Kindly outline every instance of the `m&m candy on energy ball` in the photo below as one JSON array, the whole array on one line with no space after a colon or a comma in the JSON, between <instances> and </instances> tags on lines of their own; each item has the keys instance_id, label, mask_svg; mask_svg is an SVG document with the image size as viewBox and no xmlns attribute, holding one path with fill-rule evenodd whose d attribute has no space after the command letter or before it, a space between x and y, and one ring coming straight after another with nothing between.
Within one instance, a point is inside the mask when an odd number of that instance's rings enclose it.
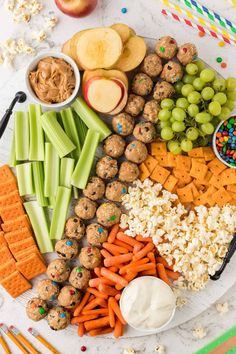
<instances>
[{"instance_id":1,"label":"m&m candy on energy ball","mask_svg":"<svg viewBox=\"0 0 236 354\"><path fill-rule=\"evenodd\" d=\"M227 121L222 122L215 134L215 144L216 150L222 160L230 166L236 168L236 116L233 116L226 120Z\"/></svg>"}]
</instances>

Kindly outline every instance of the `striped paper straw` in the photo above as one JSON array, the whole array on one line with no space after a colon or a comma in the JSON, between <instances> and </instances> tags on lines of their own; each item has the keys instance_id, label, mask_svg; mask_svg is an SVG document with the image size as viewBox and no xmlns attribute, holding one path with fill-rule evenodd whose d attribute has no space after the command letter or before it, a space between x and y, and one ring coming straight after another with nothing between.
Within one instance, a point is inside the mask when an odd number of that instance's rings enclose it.
<instances>
[{"instance_id":1,"label":"striped paper straw","mask_svg":"<svg viewBox=\"0 0 236 354\"><path fill-rule=\"evenodd\" d=\"M205 33L217 39L224 40L226 43L236 45L236 44L234 41L230 41L229 39L222 35L218 34L217 33L191 21L189 19L183 18L165 9L162 9L161 13L167 17L169 17L176 21L177 21L186 25L201 32Z\"/></svg>"},{"instance_id":2,"label":"striped paper straw","mask_svg":"<svg viewBox=\"0 0 236 354\"><path fill-rule=\"evenodd\" d=\"M204 16L207 16L208 19L215 23L218 23L222 28L230 30L233 34L236 34L236 24L235 24L226 18L221 17L219 14L208 8L204 5L199 4L199 2L195 0L178 0L180 3L195 11ZM235 6L236 6L236 0L230 0L231 3Z\"/></svg>"},{"instance_id":3,"label":"striped paper straw","mask_svg":"<svg viewBox=\"0 0 236 354\"><path fill-rule=\"evenodd\" d=\"M226 38L230 39L232 41L236 41L236 35L232 35L227 32L228 31L223 30L215 25L209 22L204 19L193 14L189 11L184 9L177 5L173 3L168 0L161 0L165 5L173 9L182 14L186 15L190 20L194 20L200 24L201 25L206 27L211 30L220 34Z\"/></svg>"}]
</instances>

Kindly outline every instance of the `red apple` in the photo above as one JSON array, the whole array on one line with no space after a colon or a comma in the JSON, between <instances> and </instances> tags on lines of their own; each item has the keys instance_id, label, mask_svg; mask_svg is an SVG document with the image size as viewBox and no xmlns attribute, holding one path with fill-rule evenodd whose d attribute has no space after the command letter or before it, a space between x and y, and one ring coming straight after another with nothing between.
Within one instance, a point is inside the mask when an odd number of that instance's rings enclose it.
<instances>
[{"instance_id":1,"label":"red apple","mask_svg":"<svg viewBox=\"0 0 236 354\"><path fill-rule=\"evenodd\" d=\"M121 84L123 84L123 93L122 97L120 101L116 107L115 109L110 112L109 111L109 115L116 115L118 114L123 110L127 103L128 97L128 93L127 89L125 85L121 80L115 79L115 81L120 81Z\"/></svg>"},{"instance_id":2,"label":"red apple","mask_svg":"<svg viewBox=\"0 0 236 354\"><path fill-rule=\"evenodd\" d=\"M55 3L60 10L67 15L78 18L86 16L90 14L95 8L98 0L55 0Z\"/></svg>"}]
</instances>

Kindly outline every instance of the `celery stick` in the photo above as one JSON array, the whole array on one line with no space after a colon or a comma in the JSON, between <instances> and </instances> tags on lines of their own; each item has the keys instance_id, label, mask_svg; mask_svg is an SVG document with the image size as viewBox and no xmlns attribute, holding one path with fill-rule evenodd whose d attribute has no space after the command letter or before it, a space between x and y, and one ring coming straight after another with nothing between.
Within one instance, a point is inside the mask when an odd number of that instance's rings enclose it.
<instances>
[{"instance_id":1,"label":"celery stick","mask_svg":"<svg viewBox=\"0 0 236 354\"><path fill-rule=\"evenodd\" d=\"M29 114L30 139L29 152L29 160L43 161L44 159L44 133L42 127L40 123L40 117L42 113L42 109L40 105L33 104L29 104L28 108Z\"/></svg>"},{"instance_id":2,"label":"celery stick","mask_svg":"<svg viewBox=\"0 0 236 354\"><path fill-rule=\"evenodd\" d=\"M74 170L75 160L70 158L63 158L62 160L61 158L60 175L60 181L59 185L64 187L71 188L71 177Z\"/></svg>"},{"instance_id":3,"label":"celery stick","mask_svg":"<svg viewBox=\"0 0 236 354\"><path fill-rule=\"evenodd\" d=\"M76 200L77 199L79 198L79 194L78 190L74 185L73 187L73 196Z\"/></svg>"},{"instance_id":4,"label":"celery stick","mask_svg":"<svg viewBox=\"0 0 236 354\"><path fill-rule=\"evenodd\" d=\"M10 167L14 167L18 164L18 160L17 162L16 158L15 141L15 130L13 127L13 132L11 144L11 147L9 159L9 165Z\"/></svg>"},{"instance_id":5,"label":"celery stick","mask_svg":"<svg viewBox=\"0 0 236 354\"><path fill-rule=\"evenodd\" d=\"M79 158L81 151L81 146L77 130L73 114L71 107L66 109L61 111L60 113L62 120L64 129L68 137L69 137L76 147L76 149L72 151L70 155L71 155L72 158L77 159Z\"/></svg>"},{"instance_id":6,"label":"celery stick","mask_svg":"<svg viewBox=\"0 0 236 354\"><path fill-rule=\"evenodd\" d=\"M72 175L71 184L75 186L80 189L84 189L87 183L93 163L95 157L96 151L99 141L100 134L97 132L93 130L89 129L81 152L81 155L77 163L74 171Z\"/></svg>"},{"instance_id":7,"label":"celery stick","mask_svg":"<svg viewBox=\"0 0 236 354\"><path fill-rule=\"evenodd\" d=\"M76 147L66 134L60 125L57 120L57 117L55 112L47 112L42 115L41 115L40 119L43 129L50 141L53 145L57 151L59 156L61 158L68 154L76 148Z\"/></svg>"},{"instance_id":8,"label":"celery stick","mask_svg":"<svg viewBox=\"0 0 236 354\"><path fill-rule=\"evenodd\" d=\"M100 133L100 141L104 140L107 137L111 134L111 132L107 125L102 121L99 117L85 102L82 97L78 97L74 102L72 106L76 112L79 116L84 122L89 129L92 129Z\"/></svg>"},{"instance_id":9,"label":"celery stick","mask_svg":"<svg viewBox=\"0 0 236 354\"><path fill-rule=\"evenodd\" d=\"M53 212L50 230L50 238L60 240L62 237L64 233L64 229L68 211L70 201L71 197L71 189L65 187L59 186L57 192L55 206Z\"/></svg>"},{"instance_id":10,"label":"celery stick","mask_svg":"<svg viewBox=\"0 0 236 354\"><path fill-rule=\"evenodd\" d=\"M48 208L53 209L54 209L55 203L55 197L48 197L48 199L49 203Z\"/></svg>"},{"instance_id":11,"label":"celery stick","mask_svg":"<svg viewBox=\"0 0 236 354\"><path fill-rule=\"evenodd\" d=\"M37 162L32 162L33 171L34 183L36 198L38 202L39 206L46 206L48 205L48 201L46 197L44 195L44 177L43 162L39 161L35 161Z\"/></svg>"},{"instance_id":12,"label":"celery stick","mask_svg":"<svg viewBox=\"0 0 236 354\"><path fill-rule=\"evenodd\" d=\"M30 163L25 163L17 165L16 168L17 177L19 192L20 196L31 195L35 194L34 193L33 175L32 168L32 163L28 162Z\"/></svg>"},{"instance_id":13,"label":"celery stick","mask_svg":"<svg viewBox=\"0 0 236 354\"><path fill-rule=\"evenodd\" d=\"M57 188L59 184L60 166L60 159L57 153L57 152L51 143L45 143L45 152L44 173L45 177L44 182L44 196L47 197L54 197L56 196Z\"/></svg>"},{"instance_id":14,"label":"celery stick","mask_svg":"<svg viewBox=\"0 0 236 354\"><path fill-rule=\"evenodd\" d=\"M88 128L83 121L76 113L73 109L73 113L75 122L77 129L77 133L78 131L79 138L81 145L82 146L83 146L88 129Z\"/></svg>"},{"instance_id":15,"label":"celery stick","mask_svg":"<svg viewBox=\"0 0 236 354\"><path fill-rule=\"evenodd\" d=\"M49 234L49 229L45 212L44 208L40 207L37 202L38 201L30 201L24 203L24 206L31 222L37 242L39 248L41 252L42 253L53 252L53 247Z\"/></svg>"},{"instance_id":16,"label":"celery stick","mask_svg":"<svg viewBox=\"0 0 236 354\"><path fill-rule=\"evenodd\" d=\"M26 112L22 112L18 111L20 112L15 112L15 142L16 156L16 160L28 160L29 156L29 122L28 113Z\"/></svg>"}]
</instances>

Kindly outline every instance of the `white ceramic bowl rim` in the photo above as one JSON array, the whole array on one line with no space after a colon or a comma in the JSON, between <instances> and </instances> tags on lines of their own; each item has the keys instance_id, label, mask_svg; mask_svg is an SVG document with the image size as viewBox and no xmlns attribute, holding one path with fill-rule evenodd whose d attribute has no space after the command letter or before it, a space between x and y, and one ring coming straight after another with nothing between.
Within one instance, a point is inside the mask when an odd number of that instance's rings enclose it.
<instances>
[{"instance_id":1,"label":"white ceramic bowl rim","mask_svg":"<svg viewBox=\"0 0 236 354\"><path fill-rule=\"evenodd\" d=\"M216 147L216 135L219 130L219 129L225 121L227 121L232 118L235 118L236 120L236 115L233 115L231 116L225 120L221 121L216 128L214 132L212 144L213 148L213 150L218 159L224 164L230 168L232 168L236 169L236 166L233 166L231 165L222 158L219 153Z\"/></svg>"},{"instance_id":2,"label":"white ceramic bowl rim","mask_svg":"<svg viewBox=\"0 0 236 354\"><path fill-rule=\"evenodd\" d=\"M27 87L29 93L33 99L35 101L39 104L45 107L54 109L55 108L61 108L70 104L76 97L79 91L81 79L80 77L80 73L76 63L75 62L72 58L62 53L54 51L43 51L33 58L33 59L28 65L26 69L25 76L26 87ZM38 98L33 90L29 81L29 73L36 68L39 61L44 58L49 56L63 59L69 64L70 64L74 72L76 81L74 90L69 98L63 102L57 103L48 104L42 101Z\"/></svg>"},{"instance_id":3,"label":"white ceramic bowl rim","mask_svg":"<svg viewBox=\"0 0 236 354\"><path fill-rule=\"evenodd\" d=\"M163 330L172 320L175 314L176 308L176 306L175 306L172 312L172 313L166 323L165 323L161 326L157 328L149 329L142 328L138 328L127 322L129 326L138 331L144 332L147 333L158 333L158 332ZM167 286L168 286L164 281L159 278L152 276L144 276L142 277L136 278L133 280L123 289L120 300L120 305L121 311L122 313L122 303L125 293L127 289L132 283L141 279L142 278L150 278L155 280L156 281L163 283ZM171 291L173 292L173 291L170 286Z\"/></svg>"}]
</instances>

